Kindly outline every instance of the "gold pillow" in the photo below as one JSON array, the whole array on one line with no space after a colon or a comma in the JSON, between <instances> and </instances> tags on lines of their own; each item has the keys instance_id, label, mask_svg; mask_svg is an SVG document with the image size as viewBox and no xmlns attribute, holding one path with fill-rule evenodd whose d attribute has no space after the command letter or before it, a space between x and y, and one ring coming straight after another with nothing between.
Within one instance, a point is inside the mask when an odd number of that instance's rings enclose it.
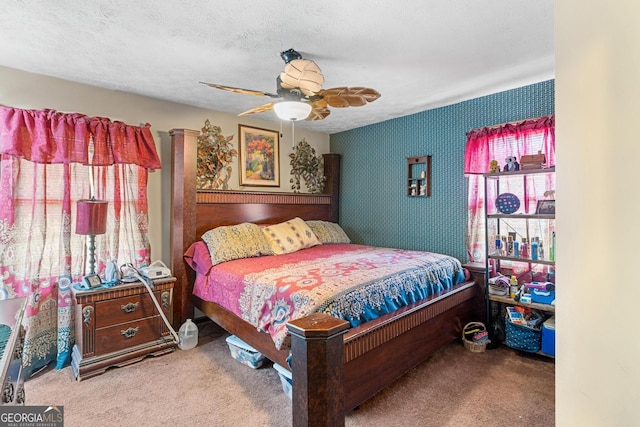
<instances>
[{"instance_id":1,"label":"gold pillow","mask_svg":"<svg viewBox=\"0 0 640 427\"><path fill-rule=\"evenodd\" d=\"M306 221L306 223L311 229L318 239L323 244L351 243L350 239L339 224L327 221L313 220L311 221Z\"/></svg>"},{"instance_id":2,"label":"gold pillow","mask_svg":"<svg viewBox=\"0 0 640 427\"><path fill-rule=\"evenodd\" d=\"M262 230L267 239L274 254L284 254L291 253L304 248L307 248L321 244L313 232L305 222L300 218L297 217L279 224L263 227Z\"/></svg>"},{"instance_id":3,"label":"gold pillow","mask_svg":"<svg viewBox=\"0 0 640 427\"><path fill-rule=\"evenodd\" d=\"M212 264L215 265L224 262L237 259L255 257L265 255L273 255L270 245L258 225L251 223L243 223L238 225L228 226L220 226L208 231L202 235L202 239L206 244L210 252Z\"/></svg>"}]
</instances>

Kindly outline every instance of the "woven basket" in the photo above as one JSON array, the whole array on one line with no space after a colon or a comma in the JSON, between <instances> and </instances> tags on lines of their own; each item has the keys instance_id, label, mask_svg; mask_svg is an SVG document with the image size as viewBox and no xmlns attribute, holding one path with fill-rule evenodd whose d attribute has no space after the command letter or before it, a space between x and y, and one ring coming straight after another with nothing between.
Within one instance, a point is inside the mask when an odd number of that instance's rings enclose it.
<instances>
[{"instance_id":1,"label":"woven basket","mask_svg":"<svg viewBox=\"0 0 640 427\"><path fill-rule=\"evenodd\" d=\"M464 333L472 329L478 329L481 331L486 331L486 328L484 324L480 322L470 322L462 329L462 340L465 347L472 352L479 353L485 351L487 345L491 341L487 340L481 343L477 343L469 339L468 340Z\"/></svg>"}]
</instances>

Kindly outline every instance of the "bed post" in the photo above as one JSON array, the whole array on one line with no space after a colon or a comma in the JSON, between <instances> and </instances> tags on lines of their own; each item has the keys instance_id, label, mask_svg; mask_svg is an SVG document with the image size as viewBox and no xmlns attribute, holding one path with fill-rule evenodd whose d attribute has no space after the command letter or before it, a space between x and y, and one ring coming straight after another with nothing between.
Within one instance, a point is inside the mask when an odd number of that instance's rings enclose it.
<instances>
[{"instance_id":1,"label":"bed post","mask_svg":"<svg viewBox=\"0 0 640 427\"><path fill-rule=\"evenodd\" d=\"M328 153L323 154L324 174L327 179L325 183L324 193L328 193L331 194L331 217L333 222L338 222L339 213L340 165L341 155L336 153Z\"/></svg>"},{"instance_id":2,"label":"bed post","mask_svg":"<svg viewBox=\"0 0 640 427\"><path fill-rule=\"evenodd\" d=\"M317 426L332 427L344 426L345 416L344 366L343 362L344 352L344 339L343 335L349 327L349 322L321 313L315 313L306 317L289 322L287 326L291 336L291 358L293 383L292 406L293 427Z\"/></svg>"},{"instance_id":3,"label":"bed post","mask_svg":"<svg viewBox=\"0 0 640 427\"><path fill-rule=\"evenodd\" d=\"M487 319L487 315L489 308L488 301L485 297L486 285L488 278L485 263L469 262L462 265L469 271L471 277L470 278L477 283L477 292L475 300L476 314L477 318L482 319Z\"/></svg>"},{"instance_id":4,"label":"bed post","mask_svg":"<svg viewBox=\"0 0 640 427\"><path fill-rule=\"evenodd\" d=\"M170 243L171 247L171 270L177 281L174 288L173 321L174 326L181 325L188 318L193 317L193 304L190 293L190 271L184 262L183 255L194 240L196 235L196 178L197 156L197 143L198 131L186 129L173 129L169 131L172 142L172 155L171 172L172 176L171 201L172 210L171 217Z\"/></svg>"}]
</instances>

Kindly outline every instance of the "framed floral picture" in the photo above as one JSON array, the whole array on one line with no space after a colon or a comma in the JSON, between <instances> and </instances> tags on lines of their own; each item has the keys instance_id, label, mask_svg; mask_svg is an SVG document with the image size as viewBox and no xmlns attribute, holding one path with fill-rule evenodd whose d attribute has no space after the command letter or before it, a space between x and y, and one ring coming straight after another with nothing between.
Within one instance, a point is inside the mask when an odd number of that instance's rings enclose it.
<instances>
[{"instance_id":1,"label":"framed floral picture","mask_svg":"<svg viewBox=\"0 0 640 427\"><path fill-rule=\"evenodd\" d=\"M239 127L239 152L240 174L240 186L255 186L276 187L280 186L279 172L279 133L276 131L252 127L240 124Z\"/></svg>"}]
</instances>

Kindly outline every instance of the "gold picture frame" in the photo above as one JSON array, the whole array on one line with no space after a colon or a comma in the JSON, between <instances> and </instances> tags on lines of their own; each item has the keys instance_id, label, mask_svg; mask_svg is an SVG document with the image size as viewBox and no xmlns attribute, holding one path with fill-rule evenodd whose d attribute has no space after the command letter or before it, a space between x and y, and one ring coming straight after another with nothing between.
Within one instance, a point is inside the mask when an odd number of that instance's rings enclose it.
<instances>
[{"instance_id":1,"label":"gold picture frame","mask_svg":"<svg viewBox=\"0 0 640 427\"><path fill-rule=\"evenodd\" d=\"M279 133L276 131L239 124L239 142L240 186L249 186L280 187Z\"/></svg>"}]
</instances>

